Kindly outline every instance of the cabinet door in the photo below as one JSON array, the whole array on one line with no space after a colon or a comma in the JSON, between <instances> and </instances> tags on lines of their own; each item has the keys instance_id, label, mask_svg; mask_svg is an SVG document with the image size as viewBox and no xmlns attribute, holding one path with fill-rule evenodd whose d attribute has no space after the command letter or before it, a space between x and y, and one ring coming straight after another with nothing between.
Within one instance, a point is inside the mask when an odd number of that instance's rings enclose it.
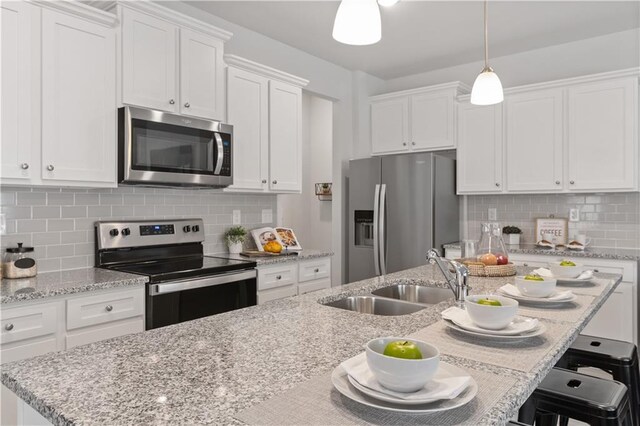
<instances>
[{"instance_id":1,"label":"cabinet door","mask_svg":"<svg viewBox=\"0 0 640 426\"><path fill-rule=\"evenodd\" d=\"M122 12L122 93L123 103L146 107L171 112L178 112L177 81L176 41L177 27L165 21L124 8Z\"/></svg>"},{"instance_id":2,"label":"cabinet door","mask_svg":"<svg viewBox=\"0 0 640 426\"><path fill-rule=\"evenodd\" d=\"M583 330L583 334L636 343L636 339L633 328L633 301L635 298L633 284L625 282L621 282L613 293Z\"/></svg>"},{"instance_id":3,"label":"cabinet door","mask_svg":"<svg viewBox=\"0 0 640 426\"><path fill-rule=\"evenodd\" d=\"M1 84L1 161L0 169L2 178L23 179L28 182L34 166L32 155L31 111L33 98L32 87L32 78L36 72L35 65L32 61L35 39L33 32L37 27L37 23L31 24L37 10L34 6L26 2L12 2L2 2L1 31L1 59L2 63Z\"/></svg>"},{"instance_id":4,"label":"cabinet door","mask_svg":"<svg viewBox=\"0 0 640 426\"><path fill-rule=\"evenodd\" d=\"M511 95L507 96L504 102L506 127L506 183L508 191L558 191L562 190L563 150L563 93L561 89Z\"/></svg>"},{"instance_id":5,"label":"cabinet door","mask_svg":"<svg viewBox=\"0 0 640 426\"><path fill-rule=\"evenodd\" d=\"M459 105L459 121L457 159L457 193L479 193L502 192L502 105L488 106L476 106L467 103Z\"/></svg>"},{"instance_id":6,"label":"cabinet door","mask_svg":"<svg viewBox=\"0 0 640 426\"><path fill-rule=\"evenodd\" d=\"M217 39L190 30L180 29L180 113L187 115L224 121L223 107L224 95L224 85L223 42Z\"/></svg>"},{"instance_id":7,"label":"cabinet door","mask_svg":"<svg viewBox=\"0 0 640 426\"><path fill-rule=\"evenodd\" d=\"M231 67L229 67L227 73L227 88L228 94L227 109L228 123L234 126L233 144L234 152L234 185L230 188L262 191L267 188L269 152L268 153L269 121L268 109L269 105L269 82L267 78L248 72Z\"/></svg>"},{"instance_id":8,"label":"cabinet door","mask_svg":"<svg viewBox=\"0 0 640 426\"><path fill-rule=\"evenodd\" d=\"M452 94L432 94L417 95L411 96L410 133L411 148L415 150L433 150L455 148L454 125L454 102Z\"/></svg>"},{"instance_id":9,"label":"cabinet door","mask_svg":"<svg viewBox=\"0 0 640 426\"><path fill-rule=\"evenodd\" d=\"M301 88L276 81L269 81L269 148L270 190L277 192L284 191L301 191Z\"/></svg>"},{"instance_id":10,"label":"cabinet door","mask_svg":"<svg viewBox=\"0 0 640 426\"><path fill-rule=\"evenodd\" d=\"M408 114L408 97L404 97L381 101L377 101L371 104L371 124L372 154L382 154L407 151L409 149Z\"/></svg>"},{"instance_id":11,"label":"cabinet door","mask_svg":"<svg viewBox=\"0 0 640 426\"><path fill-rule=\"evenodd\" d=\"M113 30L81 19L48 10L42 10L42 179L48 181L54 180L81 183L99 182L116 184L116 136L115 35Z\"/></svg>"},{"instance_id":12,"label":"cabinet door","mask_svg":"<svg viewBox=\"0 0 640 426\"><path fill-rule=\"evenodd\" d=\"M635 141L638 116L637 101L638 82L636 77L581 85L568 88L568 177L570 190L633 190L637 185L638 149Z\"/></svg>"}]
</instances>

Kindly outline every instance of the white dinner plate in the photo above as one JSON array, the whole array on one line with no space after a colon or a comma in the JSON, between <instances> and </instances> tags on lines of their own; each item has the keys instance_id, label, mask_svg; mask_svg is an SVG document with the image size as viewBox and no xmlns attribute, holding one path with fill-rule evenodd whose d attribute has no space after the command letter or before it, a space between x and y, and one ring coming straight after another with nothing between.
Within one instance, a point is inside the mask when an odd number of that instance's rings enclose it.
<instances>
[{"instance_id":1,"label":"white dinner plate","mask_svg":"<svg viewBox=\"0 0 640 426\"><path fill-rule=\"evenodd\" d=\"M478 385L472 377L470 385L457 397L449 400L442 400L416 405L403 405L374 398L361 392L357 389L349 382L348 375L342 367L338 366L332 372L331 379L334 386L341 394L350 399L364 405L389 411L407 413L432 413L450 410L464 405L471 401L478 394ZM463 370L459 369L460 374L466 374ZM447 363L441 362L440 366ZM453 368L459 368L449 364Z\"/></svg>"},{"instance_id":2,"label":"white dinner plate","mask_svg":"<svg viewBox=\"0 0 640 426\"><path fill-rule=\"evenodd\" d=\"M519 316L514 317L513 321L505 328L497 330L492 330L483 328L476 325L467 314L465 317L447 318L446 319L467 330L484 334L499 335L503 336L506 335L519 335L528 333L536 329L538 325L538 321L536 319Z\"/></svg>"},{"instance_id":3,"label":"white dinner plate","mask_svg":"<svg viewBox=\"0 0 640 426\"><path fill-rule=\"evenodd\" d=\"M498 341L518 341L527 339L532 338L538 336L542 334L546 331L546 327L543 323L539 323L539 326L537 328L526 333L515 335L503 335L487 334L485 333L467 330L463 328L448 320L444 320L444 323L450 328L462 333L472 336L476 337L480 337L484 339Z\"/></svg>"},{"instance_id":4,"label":"white dinner plate","mask_svg":"<svg viewBox=\"0 0 640 426\"><path fill-rule=\"evenodd\" d=\"M582 279L576 278L556 278L557 282L557 284L574 285L579 285L584 284L591 283L594 278L595 277L590 277Z\"/></svg>"},{"instance_id":5,"label":"white dinner plate","mask_svg":"<svg viewBox=\"0 0 640 426\"><path fill-rule=\"evenodd\" d=\"M559 300L550 300L547 298L534 298L520 295L518 296L503 291L498 288L497 293L503 296L508 297L528 305L551 306L569 303L575 301L578 297L573 293L570 298Z\"/></svg>"}]
</instances>

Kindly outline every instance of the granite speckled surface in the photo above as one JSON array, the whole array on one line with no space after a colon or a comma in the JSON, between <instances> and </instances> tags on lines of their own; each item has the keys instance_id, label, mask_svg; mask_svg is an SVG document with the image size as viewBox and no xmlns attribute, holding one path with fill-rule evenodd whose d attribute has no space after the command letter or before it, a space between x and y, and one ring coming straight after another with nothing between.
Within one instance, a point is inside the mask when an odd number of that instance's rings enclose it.
<instances>
[{"instance_id":1,"label":"granite speckled surface","mask_svg":"<svg viewBox=\"0 0 640 426\"><path fill-rule=\"evenodd\" d=\"M333 256L334 253L330 250L324 250L306 249L298 252L298 255L262 257L254 257L250 258L236 254L223 253L225 254L212 254L215 256L228 257L232 259L247 260L255 261L259 265L267 265L281 263L293 262Z\"/></svg>"},{"instance_id":2,"label":"granite speckled surface","mask_svg":"<svg viewBox=\"0 0 640 426\"><path fill-rule=\"evenodd\" d=\"M435 267L424 266L405 271L227 313L150 331L95 343L2 366L2 383L54 424L240 424L234 415L321 374L328 374L342 361L361 352L365 343L374 337L411 334L439 321L441 311L453 305L453 301L446 301L409 315L389 317L361 314L318 304L350 295L367 294L374 289L400 283L446 286ZM556 322L561 326L548 349L529 371L516 371L507 365L495 366L475 360L473 351L451 354L447 358L458 366L485 370L501 376L518 378L514 386L491 407L483 407L482 424L504 424L516 411L551 368L620 281L620 276L598 274L602 292L592 296L592 303L572 322ZM485 278L471 277L472 295L491 292L514 278ZM516 358L519 350L514 344L513 353Z\"/></svg>"},{"instance_id":3,"label":"granite speckled surface","mask_svg":"<svg viewBox=\"0 0 640 426\"><path fill-rule=\"evenodd\" d=\"M33 278L19 279L2 279L0 287L0 304L5 304L56 296L121 287L140 285L147 282L148 278L144 276L125 273L97 268L87 268L75 270L42 273Z\"/></svg>"},{"instance_id":4,"label":"granite speckled surface","mask_svg":"<svg viewBox=\"0 0 640 426\"><path fill-rule=\"evenodd\" d=\"M551 249L539 247L534 244L522 244L518 245L505 245L509 253L520 254L545 255L565 257L610 259L615 260L628 260L640 262L640 249L627 249L617 248L595 247L587 247L584 251L565 249ZM443 245L444 249L450 249L461 250L460 242Z\"/></svg>"}]
</instances>

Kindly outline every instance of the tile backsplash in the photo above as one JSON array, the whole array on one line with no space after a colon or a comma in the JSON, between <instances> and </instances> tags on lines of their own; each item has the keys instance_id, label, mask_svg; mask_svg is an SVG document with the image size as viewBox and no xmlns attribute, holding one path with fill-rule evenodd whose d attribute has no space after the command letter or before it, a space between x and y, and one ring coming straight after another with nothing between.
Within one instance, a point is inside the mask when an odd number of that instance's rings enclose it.
<instances>
[{"instance_id":1,"label":"tile backsplash","mask_svg":"<svg viewBox=\"0 0 640 426\"><path fill-rule=\"evenodd\" d=\"M276 195L231 194L216 190L162 189L135 187L121 187L114 189L90 189L23 187L4 187L0 188L0 207L6 222L6 235L0 236L2 249L20 242L34 246L40 272L64 270L94 266L94 222L98 220L178 218L195 217L204 219L205 228L205 253L219 253L227 250L222 237L225 230L232 225L232 210L241 210L242 225L249 229L275 224L262 224L262 209L271 209L275 219L277 206Z\"/></svg>"},{"instance_id":2,"label":"tile backsplash","mask_svg":"<svg viewBox=\"0 0 640 426\"><path fill-rule=\"evenodd\" d=\"M592 246L616 248L640 248L640 193L610 193L606 194L567 194L519 195L467 196L467 239L478 239L480 235L480 223L488 221L488 208L497 208L497 221L503 226L514 225L520 227L523 233L520 240L524 243L535 243L535 219L552 215L558 218L568 218L570 208L579 208L581 219L577 222L569 222L569 237L576 233L585 233L592 241Z\"/></svg>"}]
</instances>

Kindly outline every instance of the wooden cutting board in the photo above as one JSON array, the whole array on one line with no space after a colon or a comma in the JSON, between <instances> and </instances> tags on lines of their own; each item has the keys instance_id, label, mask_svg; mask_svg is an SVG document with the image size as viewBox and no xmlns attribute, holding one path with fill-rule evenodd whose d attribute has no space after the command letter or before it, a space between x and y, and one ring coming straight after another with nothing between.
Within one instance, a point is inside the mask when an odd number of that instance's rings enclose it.
<instances>
[{"instance_id":1,"label":"wooden cutting board","mask_svg":"<svg viewBox=\"0 0 640 426\"><path fill-rule=\"evenodd\" d=\"M284 251L280 253L263 252L256 250L250 250L246 251L242 251L239 255L251 258L262 257L269 257L290 256L297 256L299 252L289 251Z\"/></svg>"}]
</instances>

